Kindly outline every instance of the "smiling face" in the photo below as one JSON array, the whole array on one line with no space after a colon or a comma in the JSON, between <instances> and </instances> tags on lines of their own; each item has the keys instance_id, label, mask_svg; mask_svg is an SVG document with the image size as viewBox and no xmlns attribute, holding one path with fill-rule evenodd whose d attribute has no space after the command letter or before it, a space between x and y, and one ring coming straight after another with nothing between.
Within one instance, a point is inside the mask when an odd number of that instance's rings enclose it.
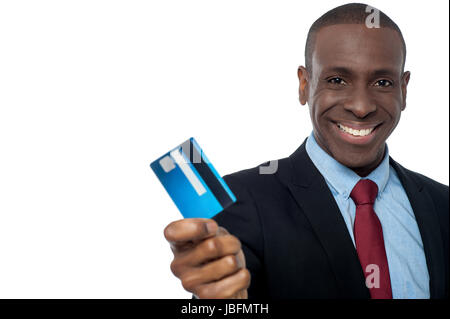
<instances>
[{"instance_id":1,"label":"smiling face","mask_svg":"<svg viewBox=\"0 0 450 319\"><path fill-rule=\"evenodd\" d=\"M389 28L369 29L363 24L341 24L324 27L318 31L312 56L311 70L307 70L303 67L299 67L300 91L300 100L302 104L308 103L315 137L318 143L325 151L342 164L352 169L361 176L366 176L379 165L384 156L385 142L399 122L401 113L406 105L406 89L410 76L409 72L403 73L403 55L401 38L397 32Z\"/></svg>"}]
</instances>

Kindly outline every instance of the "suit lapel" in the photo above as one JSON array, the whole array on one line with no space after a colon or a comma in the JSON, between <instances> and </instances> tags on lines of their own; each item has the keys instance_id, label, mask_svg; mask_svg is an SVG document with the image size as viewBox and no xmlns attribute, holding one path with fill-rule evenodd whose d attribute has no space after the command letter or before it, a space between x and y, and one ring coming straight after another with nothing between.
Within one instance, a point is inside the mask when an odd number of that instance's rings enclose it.
<instances>
[{"instance_id":1,"label":"suit lapel","mask_svg":"<svg viewBox=\"0 0 450 319\"><path fill-rule=\"evenodd\" d=\"M341 297L346 298L370 298L369 292L365 285L365 279L357 254L346 226L338 207L324 179L312 162L306 152L305 143L290 157L293 171L287 182L288 187L296 201L309 221L326 253L332 269L335 275L337 284L342 294Z\"/></svg>"},{"instance_id":2,"label":"suit lapel","mask_svg":"<svg viewBox=\"0 0 450 319\"><path fill-rule=\"evenodd\" d=\"M442 298L445 294L445 273L443 268L444 262L443 249L441 237L440 227L435 206L428 192L423 187L419 181L414 180L407 170L390 158L390 164L394 167L405 190L413 210L419 229L422 239L430 280L430 298Z\"/></svg>"}]
</instances>

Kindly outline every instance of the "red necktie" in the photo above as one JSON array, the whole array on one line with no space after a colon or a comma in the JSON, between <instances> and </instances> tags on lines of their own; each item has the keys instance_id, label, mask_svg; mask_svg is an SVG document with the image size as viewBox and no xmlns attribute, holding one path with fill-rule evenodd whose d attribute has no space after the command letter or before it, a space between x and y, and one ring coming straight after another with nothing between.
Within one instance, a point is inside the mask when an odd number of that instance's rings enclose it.
<instances>
[{"instance_id":1,"label":"red necktie","mask_svg":"<svg viewBox=\"0 0 450 319\"><path fill-rule=\"evenodd\" d=\"M374 203L378 192L378 187L373 181L366 179L359 181L353 189L350 196L353 200L356 206L356 213L354 225L354 234L357 252L366 280L366 285L370 291L371 299L392 299L392 294L389 270L385 249L382 228L381 224L373 208Z\"/></svg>"}]
</instances>

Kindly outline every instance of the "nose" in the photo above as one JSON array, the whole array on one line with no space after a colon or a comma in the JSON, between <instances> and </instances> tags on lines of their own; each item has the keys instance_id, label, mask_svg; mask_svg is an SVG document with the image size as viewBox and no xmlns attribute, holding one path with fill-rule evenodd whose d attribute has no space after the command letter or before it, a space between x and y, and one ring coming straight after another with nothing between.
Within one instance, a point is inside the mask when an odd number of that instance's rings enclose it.
<instances>
[{"instance_id":1,"label":"nose","mask_svg":"<svg viewBox=\"0 0 450 319\"><path fill-rule=\"evenodd\" d=\"M368 93L368 88L361 87L359 88L355 88L352 92L350 97L349 97L344 105L345 109L353 113L356 117L361 118L365 118L371 113L375 112L377 108L375 103L371 97L369 91Z\"/></svg>"}]
</instances>

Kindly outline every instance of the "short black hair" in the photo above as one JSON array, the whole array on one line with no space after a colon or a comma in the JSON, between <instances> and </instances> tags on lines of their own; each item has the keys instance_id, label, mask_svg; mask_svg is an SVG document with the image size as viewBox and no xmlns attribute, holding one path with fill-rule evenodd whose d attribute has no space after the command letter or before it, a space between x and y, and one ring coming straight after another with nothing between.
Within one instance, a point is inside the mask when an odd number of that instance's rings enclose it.
<instances>
[{"instance_id":1,"label":"short black hair","mask_svg":"<svg viewBox=\"0 0 450 319\"><path fill-rule=\"evenodd\" d=\"M312 64L312 55L315 44L317 32L324 27L333 25L344 24L365 24L367 17L374 11L366 11L367 8L379 11L379 23L380 27L389 28L396 31L400 36L402 42L403 62L402 70L404 70L406 55L406 44L401 31L397 24L381 11L369 5L361 3L350 3L334 8L323 15L313 23L308 33L305 49L305 64L306 68L310 73Z\"/></svg>"}]
</instances>

